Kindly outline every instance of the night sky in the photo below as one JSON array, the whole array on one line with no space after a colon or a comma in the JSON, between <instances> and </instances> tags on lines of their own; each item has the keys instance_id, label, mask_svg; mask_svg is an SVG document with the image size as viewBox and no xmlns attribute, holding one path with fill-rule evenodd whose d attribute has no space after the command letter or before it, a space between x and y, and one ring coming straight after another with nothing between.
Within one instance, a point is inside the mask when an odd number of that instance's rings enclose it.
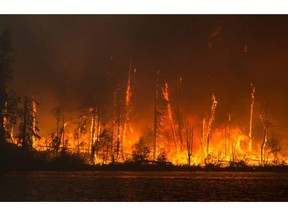
<instances>
[{"instance_id":1,"label":"night sky","mask_svg":"<svg viewBox=\"0 0 288 216\"><path fill-rule=\"evenodd\" d=\"M1 16L0 18L0 30L7 28L11 31L14 50L14 79L10 86L15 89L22 95L34 96L40 102L39 113L40 130L50 132L54 126L54 121L51 109L61 105L69 112L79 114L82 109L92 104L96 97L103 105L108 104L112 96L114 86L118 83L125 89L130 61L137 70L136 75L135 103L136 119L143 123L152 124L153 118L153 108L155 75L156 71L160 71L161 77L169 82L172 92L178 76L183 76L183 108L188 115L201 117L210 110L211 102L211 95L213 91L219 103L216 114L216 124L222 124L228 111L239 124L248 128L250 99L250 82L256 85L256 116L265 104L269 104L271 111L271 118L276 126L281 126L283 131L287 130L288 102L288 62L288 16L241 16L229 15L223 16L193 15L147 16L133 15L122 16L118 15L70 16L46 16L42 15L26 16Z\"/></svg>"}]
</instances>

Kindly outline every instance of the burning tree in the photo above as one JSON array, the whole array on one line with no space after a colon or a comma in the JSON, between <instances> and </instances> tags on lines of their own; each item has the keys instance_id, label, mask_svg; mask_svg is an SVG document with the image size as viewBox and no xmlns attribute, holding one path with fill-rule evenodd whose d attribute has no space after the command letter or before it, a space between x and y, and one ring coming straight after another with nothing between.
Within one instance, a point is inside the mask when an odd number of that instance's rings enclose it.
<instances>
[{"instance_id":1,"label":"burning tree","mask_svg":"<svg viewBox=\"0 0 288 216\"><path fill-rule=\"evenodd\" d=\"M150 150L153 143L153 131L151 130L146 130L143 135L135 145L134 143L134 149L132 153L132 160L135 162L144 163L144 162L149 160L150 156L151 150Z\"/></svg>"},{"instance_id":2,"label":"burning tree","mask_svg":"<svg viewBox=\"0 0 288 216\"><path fill-rule=\"evenodd\" d=\"M164 82L164 88L161 89L160 81L159 77L160 73L161 72L157 71L156 76L155 88L154 109L153 113L154 119L154 125L153 132L154 136L153 147L153 159L154 161L158 160L160 154L161 155L166 154L166 147L167 143L163 140L163 136L165 136L165 131L163 130L165 117L165 113L169 114L168 115L169 124L168 125L170 126L171 130L175 132L171 127L174 126L172 119L173 119L172 112L172 108L169 100L168 86L167 82ZM172 136L174 137L175 133L172 132ZM174 144L176 144L174 139L173 140ZM161 95L161 91L162 89L162 93Z\"/></svg>"},{"instance_id":3,"label":"burning tree","mask_svg":"<svg viewBox=\"0 0 288 216\"><path fill-rule=\"evenodd\" d=\"M117 84L116 88L113 93L113 107L112 126L112 141L110 150L111 158L112 163L120 161L124 161L123 142L122 136L123 134L121 125L122 119L121 110L120 89L118 85Z\"/></svg>"},{"instance_id":4,"label":"burning tree","mask_svg":"<svg viewBox=\"0 0 288 216\"><path fill-rule=\"evenodd\" d=\"M52 109L52 113L54 114L56 122L56 132L55 132L51 134L52 142L50 143L50 147L53 152L57 154L60 150L61 142L62 144L62 150L65 150L64 145L65 147L65 129L64 112L60 107L59 107ZM61 116L62 118L62 123L61 120Z\"/></svg>"},{"instance_id":5,"label":"burning tree","mask_svg":"<svg viewBox=\"0 0 288 216\"><path fill-rule=\"evenodd\" d=\"M102 128L101 127L100 115L98 107L94 106L96 107L90 109L91 119L90 137L91 141L90 152L90 160L93 165L95 162L95 156L97 156L98 151L99 147L101 131Z\"/></svg>"},{"instance_id":6,"label":"burning tree","mask_svg":"<svg viewBox=\"0 0 288 216\"><path fill-rule=\"evenodd\" d=\"M182 106L181 100L182 92L182 78L180 75L177 80L177 89L175 109L175 113L177 124L177 128L178 136L180 144L180 148L182 151L183 143L183 119Z\"/></svg>"},{"instance_id":7,"label":"burning tree","mask_svg":"<svg viewBox=\"0 0 288 216\"><path fill-rule=\"evenodd\" d=\"M11 90L9 91L8 92L8 98L6 103L6 107L4 115L4 120L5 136L5 140L6 140L15 144L17 143L17 141L14 136L15 132L14 131L15 128L14 128L17 123L19 117L20 119L21 115L21 109L19 106L21 99L15 91Z\"/></svg>"},{"instance_id":8,"label":"burning tree","mask_svg":"<svg viewBox=\"0 0 288 216\"><path fill-rule=\"evenodd\" d=\"M112 142L110 146L110 150L111 160L112 163L116 162L125 161L131 152L133 143L132 144L131 138L133 138L132 116L133 112L133 92L135 80L136 69L134 68L131 62L128 71L127 82L125 87L125 91L121 91L119 84L116 84L113 93L113 110L111 130Z\"/></svg>"},{"instance_id":9,"label":"burning tree","mask_svg":"<svg viewBox=\"0 0 288 216\"><path fill-rule=\"evenodd\" d=\"M37 111L36 107L39 105L38 103L35 99L26 97L24 99L23 117L23 121L19 126L20 132L20 136L19 136L22 141L22 148L27 151L32 150L34 146L36 139L40 139L41 138L38 134L39 130L37 126L38 122L37 121Z\"/></svg>"},{"instance_id":10,"label":"burning tree","mask_svg":"<svg viewBox=\"0 0 288 216\"><path fill-rule=\"evenodd\" d=\"M156 76L155 89L155 93L154 110L154 137L153 154L153 160L155 161L156 159L158 143L159 128L161 125L160 120L159 103L159 71L157 71Z\"/></svg>"},{"instance_id":11,"label":"burning tree","mask_svg":"<svg viewBox=\"0 0 288 216\"><path fill-rule=\"evenodd\" d=\"M212 102L211 111L208 123L207 138L206 144L207 146L207 156L209 153L209 148L210 140L212 129L212 125L215 119L215 114L216 108L218 103L215 96L214 95L213 93L212 95Z\"/></svg>"},{"instance_id":12,"label":"burning tree","mask_svg":"<svg viewBox=\"0 0 288 216\"><path fill-rule=\"evenodd\" d=\"M102 150L102 162L103 164L107 164L109 160L109 155L111 159L110 153L112 153L109 151L111 147L112 143L112 134L111 134L109 129L105 128L101 131L101 132L99 140L99 151Z\"/></svg>"},{"instance_id":13,"label":"burning tree","mask_svg":"<svg viewBox=\"0 0 288 216\"><path fill-rule=\"evenodd\" d=\"M175 147L176 151L178 147L177 144L175 128L175 125L173 115L172 107L169 95L168 84L165 80L164 83L164 88L162 88L162 93L165 101L167 105L167 110L169 122L171 130L173 140Z\"/></svg>"},{"instance_id":14,"label":"burning tree","mask_svg":"<svg viewBox=\"0 0 288 216\"><path fill-rule=\"evenodd\" d=\"M201 125L201 148L203 153L203 149L205 145L206 147L206 159L208 158L212 158L211 157L209 149L211 136L212 130L212 126L214 122L215 118L215 114L216 108L218 103L214 94L212 94L212 102L210 114L208 121L204 118ZM206 161L208 160L204 160Z\"/></svg>"},{"instance_id":15,"label":"burning tree","mask_svg":"<svg viewBox=\"0 0 288 216\"><path fill-rule=\"evenodd\" d=\"M87 115L84 114L79 117L79 122L78 120L77 126L74 132L74 137L77 141L77 147L76 145L77 150L77 154L81 153L80 152L80 148L83 147L83 146L85 142L81 140L81 136L86 134L87 132L88 122Z\"/></svg>"},{"instance_id":16,"label":"burning tree","mask_svg":"<svg viewBox=\"0 0 288 216\"><path fill-rule=\"evenodd\" d=\"M186 137L187 153L187 157L189 167L191 164L191 158L193 150L193 143L194 139L193 141L194 135L194 126L192 126L188 125L186 131Z\"/></svg>"},{"instance_id":17,"label":"burning tree","mask_svg":"<svg viewBox=\"0 0 288 216\"><path fill-rule=\"evenodd\" d=\"M135 77L136 70L134 67L134 70L131 62L130 67L128 73L128 77L127 82L125 96L125 116L123 124L123 139L122 144L123 142L123 152L127 150L127 151L131 151L131 143L129 143L129 138L133 135L133 131L132 126L131 117L133 106L132 100L133 92L133 81Z\"/></svg>"},{"instance_id":18,"label":"burning tree","mask_svg":"<svg viewBox=\"0 0 288 216\"><path fill-rule=\"evenodd\" d=\"M251 153L252 149L253 145L252 146L253 136L253 116L254 112L255 96L255 90L256 90L254 85L251 82L251 98L250 113L249 130L249 144L248 149Z\"/></svg>"},{"instance_id":19,"label":"burning tree","mask_svg":"<svg viewBox=\"0 0 288 216\"><path fill-rule=\"evenodd\" d=\"M274 138L269 138L266 144L268 158L271 153L274 159L273 163L276 164L278 163L278 157L277 159L278 154L280 151L281 150L279 146L280 146L280 143L278 139Z\"/></svg>"},{"instance_id":20,"label":"burning tree","mask_svg":"<svg viewBox=\"0 0 288 216\"><path fill-rule=\"evenodd\" d=\"M277 154L280 150L279 145L279 140L274 137L272 137L272 129L271 131L272 125L268 118L268 109L265 105L263 113L260 117L263 127L263 140L260 149L260 160L262 164L268 163L265 160L266 157L267 161L269 156L271 153L274 158L274 162L278 161L277 160Z\"/></svg>"}]
</instances>

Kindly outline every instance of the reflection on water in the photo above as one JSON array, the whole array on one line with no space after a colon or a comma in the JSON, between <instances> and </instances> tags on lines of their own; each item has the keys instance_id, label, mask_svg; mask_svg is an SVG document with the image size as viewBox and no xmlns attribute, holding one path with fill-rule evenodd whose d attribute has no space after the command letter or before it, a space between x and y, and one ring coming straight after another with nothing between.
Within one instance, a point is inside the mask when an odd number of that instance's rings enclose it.
<instances>
[{"instance_id":1,"label":"reflection on water","mask_svg":"<svg viewBox=\"0 0 288 216\"><path fill-rule=\"evenodd\" d=\"M276 173L222 172L110 172L83 171L79 172L15 172L0 176L0 200L5 201L288 201L288 173Z\"/></svg>"}]
</instances>

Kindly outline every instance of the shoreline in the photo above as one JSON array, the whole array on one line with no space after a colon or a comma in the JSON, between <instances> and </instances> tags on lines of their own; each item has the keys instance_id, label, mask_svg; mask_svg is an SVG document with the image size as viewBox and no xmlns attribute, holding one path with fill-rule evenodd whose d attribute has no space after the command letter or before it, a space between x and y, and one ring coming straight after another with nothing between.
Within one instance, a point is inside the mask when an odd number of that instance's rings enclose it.
<instances>
[{"instance_id":1,"label":"shoreline","mask_svg":"<svg viewBox=\"0 0 288 216\"><path fill-rule=\"evenodd\" d=\"M205 166L195 165L174 165L170 162L162 161L150 161L146 160L132 161L128 161L121 163L115 163L91 165L87 164L82 158L76 155L62 154L53 159L49 158L46 154L42 154L38 152L27 152L22 150L22 149L11 144L0 145L0 174L5 172L16 171L161 171L181 171L194 172L198 171L209 172L288 172L288 165L284 164L249 166L244 161L234 162L230 162L229 166L222 166L219 164L206 164Z\"/></svg>"},{"instance_id":2,"label":"shoreline","mask_svg":"<svg viewBox=\"0 0 288 216\"><path fill-rule=\"evenodd\" d=\"M211 167L189 166L191 167L185 166L176 166L172 165L168 166L135 165L117 164L118 165L112 164L107 165L95 165L97 166L89 165L76 167L64 166L57 166L57 167L50 165L42 167L25 167L6 169L0 169L0 173L24 171L24 172L43 171L73 171L113 171L118 172L116 171L131 172L189 172L260 172L272 172L279 173L288 172L288 166L274 166L252 167L239 168L229 167Z\"/></svg>"}]
</instances>

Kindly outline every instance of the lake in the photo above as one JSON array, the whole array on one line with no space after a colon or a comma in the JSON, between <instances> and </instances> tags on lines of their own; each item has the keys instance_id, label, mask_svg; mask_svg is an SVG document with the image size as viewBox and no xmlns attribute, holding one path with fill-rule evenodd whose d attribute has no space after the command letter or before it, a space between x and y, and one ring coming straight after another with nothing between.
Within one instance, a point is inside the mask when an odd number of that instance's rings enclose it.
<instances>
[{"instance_id":1,"label":"lake","mask_svg":"<svg viewBox=\"0 0 288 216\"><path fill-rule=\"evenodd\" d=\"M173 172L133 172L111 171L84 171L66 172L38 171L36 172L12 172L8 174L2 174L0 177L0 200L3 201L288 201L288 173L258 172Z\"/></svg>"}]
</instances>

